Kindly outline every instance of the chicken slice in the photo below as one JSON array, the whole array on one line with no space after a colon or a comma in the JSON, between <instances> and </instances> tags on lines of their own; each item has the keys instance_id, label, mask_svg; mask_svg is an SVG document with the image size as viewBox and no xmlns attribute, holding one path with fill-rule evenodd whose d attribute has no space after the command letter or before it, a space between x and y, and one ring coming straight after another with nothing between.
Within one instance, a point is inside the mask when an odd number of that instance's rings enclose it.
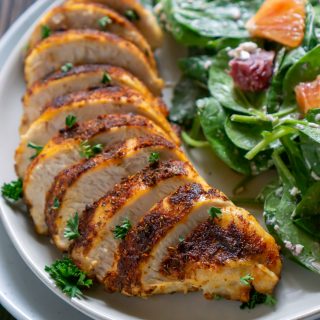
<instances>
[{"instance_id":1,"label":"chicken slice","mask_svg":"<svg viewBox=\"0 0 320 320\"><path fill-rule=\"evenodd\" d=\"M148 165L150 161L150 155L156 152L163 161L172 159L186 161L184 153L173 143L159 136L151 135L142 137L130 139L125 142L107 149L100 154L88 160L84 160L77 164L61 172L57 175L53 184L47 195L46 207L45 211L46 219L50 234L57 247L62 250L67 250L71 242L64 237L64 232L68 219L72 218L77 211L80 218L86 206L92 204L112 189L113 186L121 181L121 179L134 174ZM59 206L54 205L59 202Z\"/></svg>"},{"instance_id":2,"label":"chicken slice","mask_svg":"<svg viewBox=\"0 0 320 320\"><path fill-rule=\"evenodd\" d=\"M100 116L96 119L78 124L69 129L62 130L60 134L51 139L41 152L41 156L36 157L29 166L26 172L23 183L24 191L24 198L28 207L36 229L39 234L46 234L48 230L44 217L44 213L46 196L53 182L56 175L61 171L72 165L82 160L81 152L81 145L85 140L90 145L102 144L104 148L131 138L138 137L145 135L155 134L161 136L166 137L165 133L151 121L143 117L131 114L117 115L108 115Z\"/></svg>"},{"instance_id":3,"label":"chicken slice","mask_svg":"<svg viewBox=\"0 0 320 320\"><path fill-rule=\"evenodd\" d=\"M160 95L163 84L163 80L159 78L155 70L151 68L143 53L132 43L117 36L109 33L91 30L71 30L54 34L41 42L26 56L24 72L28 88L37 81L45 78L52 73L60 68L63 71L72 68L72 66L84 64L111 64L126 69L146 84L149 89L156 95Z\"/></svg>"},{"instance_id":4,"label":"chicken slice","mask_svg":"<svg viewBox=\"0 0 320 320\"><path fill-rule=\"evenodd\" d=\"M230 299L245 301L249 299L251 284L244 285L239 281L242 276L251 275L254 279L252 284L258 292L270 293L278 282L281 265L278 248L273 238L261 228L253 216L249 215L245 210L237 208L220 192L205 185L191 184L181 188L154 206L127 235L120 245L119 253L120 257L118 264L117 272L107 275L104 281L107 288L113 291L119 291L125 294L144 296L154 294L202 290L207 297L212 297L216 294L221 294ZM179 246L188 248L179 255L169 256ZM215 250L214 244L218 245L219 251ZM190 237L191 230L195 230Z\"/></svg>"},{"instance_id":5,"label":"chicken slice","mask_svg":"<svg viewBox=\"0 0 320 320\"><path fill-rule=\"evenodd\" d=\"M108 65L83 65L73 68L66 72L58 71L42 81L37 82L29 88L23 98L24 108L24 114L21 123L20 130L20 134L24 134L33 121L39 117L44 107L58 97L78 91L87 90L93 88L103 87L108 85L124 87L128 87L137 91L153 104L158 105L164 115L168 116L168 110L161 98L155 98L152 94L141 81L127 71L121 68ZM106 76L111 80L106 82Z\"/></svg>"},{"instance_id":6,"label":"chicken slice","mask_svg":"<svg viewBox=\"0 0 320 320\"><path fill-rule=\"evenodd\" d=\"M121 14L125 16L132 21L132 22L144 36L153 48L156 48L161 46L163 38L163 34L161 29L157 22L155 16L141 5L138 0L70 0L67 2L76 3L99 3L107 6L117 11ZM134 16L130 19L128 13Z\"/></svg>"},{"instance_id":7,"label":"chicken slice","mask_svg":"<svg viewBox=\"0 0 320 320\"><path fill-rule=\"evenodd\" d=\"M179 144L179 139L171 128L167 120L155 105L151 107L149 103L138 93L127 88L108 87L87 91L83 91L57 98L45 111L30 127L26 133L22 136L20 144L16 151L15 157L16 163L16 171L19 177L23 177L28 166L32 159L30 159L35 153L34 149L27 147L32 143L38 146L44 146L61 129L65 127L66 118L70 115L76 116L78 122L81 122L93 119L102 114L119 114L132 113L141 115L153 121L166 132L175 143Z\"/></svg>"},{"instance_id":8,"label":"chicken slice","mask_svg":"<svg viewBox=\"0 0 320 320\"><path fill-rule=\"evenodd\" d=\"M80 231L82 236L76 240L72 250L71 256L81 270L96 276L101 282L106 275L106 273L116 269L118 257L117 250L121 240L115 237L114 232L116 226L121 225L125 219L129 220L131 227L134 227L140 218L156 203L179 187L188 183L197 182L203 182L202 179L188 162L170 160L166 162L159 162L144 169L135 175L128 178L117 185L110 192L91 207L86 210L80 222Z\"/></svg>"},{"instance_id":9,"label":"chicken slice","mask_svg":"<svg viewBox=\"0 0 320 320\"><path fill-rule=\"evenodd\" d=\"M133 24L116 12L102 5L91 3L66 3L61 6L56 7L51 10L43 17L35 28L28 43L29 50L33 48L47 36L43 34L43 28L48 28L50 34L67 30L90 29L103 31L118 35L120 37L135 44L142 52L148 61L151 67L155 69L156 65L150 45L135 27Z\"/></svg>"}]
</instances>

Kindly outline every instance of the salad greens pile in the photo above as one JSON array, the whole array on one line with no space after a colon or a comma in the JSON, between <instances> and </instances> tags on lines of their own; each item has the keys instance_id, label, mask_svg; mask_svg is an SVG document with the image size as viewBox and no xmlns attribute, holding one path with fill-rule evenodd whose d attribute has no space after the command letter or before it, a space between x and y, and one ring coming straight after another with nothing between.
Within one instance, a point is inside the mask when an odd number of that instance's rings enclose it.
<instances>
[{"instance_id":1,"label":"salad greens pile","mask_svg":"<svg viewBox=\"0 0 320 320\"><path fill-rule=\"evenodd\" d=\"M191 1L177 0L160 0L159 19L176 40L189 48L189 56L178 61L182 76L175 90L170 117L171 121L180 125L183 129L182 137L185 143L193 147L204 147L209 145L217 156L232 169L248 177L255 176L272 168L276 168L279 179L264 188L259 197L264 200L264 215L267 227L282 246L284 252L294 260L316 273L320 273L320 106L303 114L299 109L294 89L300 83L314 81L320 74L320 4L318 0L309 1L306 5L305 35L302 43L299 47L291 49L263 39L251 39L245 27L246 22L255 14L264 0L195 0ZM273 68L273 75L268 89L261 92L245 92L236 87L232 78L229 74L230 50L237 48L240 44L248 41L255 42L261 49L274 51L276 55Z\"/></svg>"}]
</instances>

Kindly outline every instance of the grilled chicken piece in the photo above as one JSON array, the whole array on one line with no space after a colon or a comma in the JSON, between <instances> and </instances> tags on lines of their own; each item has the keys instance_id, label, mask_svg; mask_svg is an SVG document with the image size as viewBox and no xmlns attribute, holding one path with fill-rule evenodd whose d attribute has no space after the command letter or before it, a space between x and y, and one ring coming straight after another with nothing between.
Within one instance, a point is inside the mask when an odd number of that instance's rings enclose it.
<instances>
[{"instance_id":1,"label":"grilled chicken piece","mask_svg":"<svg viewBox=\"0 0 320 320\"><path fill-rule=\"evenodd\" d=\"M125 16L134 24L147 40L153 48L160 47L163 39L163 34L161 29L152 13L150 12L141 5L138 0L70 0L67 2L76 3L99 3L111 8L117 11L121 14ZM130 19L130 12L132 16L136 15L136 20L134 17Z\"/></svg>"},{"instance_id":2,"label":"grilled chicken piece","mask_svg":"<svg viewBox=\"0 0 320 320\"><path fill-rule=\"evenodd\" d=\"M25 60L25 77L28 88L37 81L43 79L60 68L74 65L89 64L111 64L126 69L146 84L147 86L154 94L159 95L163 86L163 81L158 76L155 70L151 68L143 53L132 43L117 36L109 33L90 30L71 30L54 34L40 42L27 56Z\"/></svg>"},{"instance_id":3,"label":"grilled chicken piece","mask_svg":"<svg viewBox=\"0 0 320 320\"><path fill-rule=\"evenodd\" d=\"M108 274L104 281L107 288L113 291L119 291L125 294L143 296L160 293L184 292L198 290L202 290L206 297L212 297L216 294L235 300L248 301L251 285L241 284L240 278L249 274L255 279L251 283L257 291L263 293L270 293L278 282L281 265L278 248L273 238L262 229L253 216L249 215L246 211L235 206L220 192L205 185L195 184L189 184L181 188L154 206L127 235L120 245L119 253L120 257L117 268L117 272ZM217 217L211 218L208 210L213 207Z\"/></svg>"},{"instance_id":4,"label":"grilled chicken piece","mask_svg":"<svg viewBox=\"0 0 320 320\"><path fill-rule=\"evenodd\" d=\"M155 98L142 82L125 70L121 68L107 65L84 65L72 68L70 71L65 72L59 71L50 76L46 80L36 82L33 86L29 88L23 98L24 108L24 114L21 123L20 130L20 134L24 134L33 121L38 118L45 107L56 98L73 92L92 89L108 85L124 87L128 87L135 90L145 97L152 105L158 105L165 116L168 116L168 110L161 98ZM109 75L111 81L106 80Z\"/></svg>"},{"instance_id":5,"label":"grilled chicken piece","mask_svg":"<svg viewBox=\"0 0 320 320\"><path fill-rule=\"evenodd\" d=\"M43 28L49 28L51 33L59 32L68 30L87 29L104 31L115 34L124 39L133 43L143 52L151 67L155 69L156 65L151 48L146 40L134 26L133 24L116 12L102 5L90 3L67 3L54 8L43 17L34 30L29 41L29 49L33 48L45 38L43 34Z\"/></svg>"},{"instance_id":6,"label":"grilled chicken piece","mask_svg":"<svg viewBox=\"0 0 320 320\"><path fill-rule=\"evenodd\" d=\"M160 159L165 161L170 159L186 161L186 157L176 145L160 136L151 135L142 137L130 139L125 142L115 146L88 160L85 160L61 172L57 175L53 184L47 196L45 213L50 235L58 248L62 250L67 250L69 246L70 241L64 237L64 231L68 220L78 212L81 218L84 209L98 200L109 191L123 178L134 174L148 165L150 156L154 152L159 153ZM54 205L57 201L60 204L58 208Z\"/></svg>"},{"instance_id":7,"label":"grilled chicken piece","mask_svg":"<svg viewBox=\"0 0 320 320\"><path fill-rule=\"evenodd\" d=\"M126 179L114 187L112 191L102 198L90 208L86 210L80 222L80 228L81 238L77 239L73 247L71 256L81 270L96 276L101 282L108 272L116 271L118 257L117 252L121 239L116 238L114 232L117 225L121 225L125 219L129 219L131 227L134 227L143 215L156 203L179 187L188 183L197 182L203 182L202 178L198 175L190 164L186 162L176 161L171 160L166 162L159 162L144 169L135 175Z\"/></svg>"},{"instance_id":8,"label":"grilled chicken piece","mask_svg":"<svg viewBox=\"0 0 320 320\"><path fill-rule=\"evenodd\" d=\"M48 231L44 216L44 212L46 196L53 182L55 177L58 173L82 160L81 152L81 145L85 140L90 145L102 144L105 148L114 144L119 143L128 139L145 135L155 134L160 136L167 137L165 133L151 121L143 117L131 114L119 115L108 115L100 116L96 119L78 124L69 129L62 130L59 135L50 140L43 150L40 156L36 157L28 168L25 175L23 184L24 190L24 197L27 204L37 232L45 235Z\"/></svg>"},{"instance_id":9,"label":"grilled chicken piece","mask_svg":"<svg viewBox=\"0 0 320 320\"><path fill-rule=\"evenodd\" d=\"M141 115L153 121L167 133L175 143L179 144L179 139L171 128L168 122L156 106L151 107L149 103L145 101L143 96L136 92L127 88L109 87L88 91L83 91L57 98L52 104L30 127L26 133L21 137L21 141L15 155L16 165L16 171L19 177L23 177L26 169L31 161L30 157L35 153L32 148L28 148L28 144L32 143L39 146L43 146L61 129L65 127L65 123L67 115L74 115L79 122L85 121L93 119L102 114L119 114L132 113Z\"/></svg>"}]
</instances>

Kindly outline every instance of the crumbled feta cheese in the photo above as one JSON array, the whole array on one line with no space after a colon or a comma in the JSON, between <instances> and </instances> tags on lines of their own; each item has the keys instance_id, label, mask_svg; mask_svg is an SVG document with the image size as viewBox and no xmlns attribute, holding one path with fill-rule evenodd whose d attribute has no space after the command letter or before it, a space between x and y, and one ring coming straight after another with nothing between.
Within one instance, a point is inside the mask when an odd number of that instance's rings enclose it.
<instances>
[{"instance_id":1,"label":"crumbled feta cheese","mask_svg":"<svg viewBox=\"0 0 320 320\"><path fill-rule=\"evenodd\" d=\"M276 189L275 194L277 197L281 197L283 192L283 187L278 187L280 188Z\"/></svg>"},{"instance_id":2,"label":"crumbled feta cheese","mask_svg":"<svg viewBox=\"0 0 320 320\"><path fill-rule=\"evenodd\" d=\"M320 181L320 177L313 171L311 172L311 176L314 180L319 181Z\"/></svg>"},{"instance_id":3,"label":"crumbled feta cheese","mask_svg":"<svg viewBox=\"0 0 320 320\"><path fill-rule=\"evenodd\" d=\"M257 51L258 47L256 43L252 42L244 42L239 45L237 49L249 52L250 53L255 53Z\"/></svg>"},{"instance_id":4,"label":"crumbled feta cheese","mask_svg":"<svg viewBox=\"0 0 320 320\"><path fill-rule=\"evenodd\" d=\"M212 61L209 60L204 63L204 67L205 69L209 69L212 64Z\"/></svg>"},{"instance_id":5,"label":"crumbled feta cheese","mask_svg":"<svg viewBox=\"0 0 320 320\"><path fill-rule=\"evenodd\" d=\"M296 245L293 244L289 241L285 240L284 243L286 248L291 251L291 253L295 256L296 256L300 255L304 248L304 246L300 244L296 244Z\"/></svg>"},{"instance_id":6,"label":"crumbled feta cheese","mask_svg":"<svg viewBox=\"0 0 320 320\"><path fill-rule=\"evenodd\" d=\"M294 186L290 191L290 195L293 196L298 196L296 195L300 194L300 190L296 187Z\"/></svg>"},{"instance_id":7,"label":"crumbled feta cheese","mask_svg":"<svg viewBox=\"0 0 320 320\"><path fill-rule=\"evenodd\" d=\"M274 227L275 232L276 231L279 231L280 229L279 225L276 224Z\"/></svg>"},{"instance_id":8,"label":"crumbled feta cheese","mask_svg":"<svg viewBox=\"0 0 320 320\"><path fill-rule=\"evenodd\" d=\"M315 116L315 121L320 121L320 113Z\"/></svg>"},{"instance_id":9,"label":"crumbled feta cheese","mask_svg":"<svg viewBox=\"0 0 320 320\"><path fill-rule=\"evenodd\" d=\"M305 129L305 126L301 124L297 124L296 127L298 130L302 130Z\"/></svg>"},{"instance_id":10,"label":"crumbled feta cheese","mask_svg":"<svg viewBox=\"0 0 320 320\"><path fill-rule=\"evenodd\" d=\"M317 124L312 122L308 124L310 125L309 126L313 128L319 128L320 126Z\"/></svg>"},{"instance_id":11,"label":"crumbled feta cheese","mask_svg":"<svg viewBox=\"0 0 320 320\"><path fill-rule=\"evenodd\" d=\"M266 116L267 120L269 120L269 121L273 122L277 119L276 118L269 114L267 115Z\"/></svg>"}]
</instances>

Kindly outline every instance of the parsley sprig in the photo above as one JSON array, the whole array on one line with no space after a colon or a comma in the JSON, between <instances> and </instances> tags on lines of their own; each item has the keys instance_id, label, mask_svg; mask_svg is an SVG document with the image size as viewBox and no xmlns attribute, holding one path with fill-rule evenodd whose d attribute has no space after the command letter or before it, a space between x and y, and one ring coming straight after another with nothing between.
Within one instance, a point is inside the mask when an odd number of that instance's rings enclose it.
<instances>
[{"instance_id":1,"label":"parsley sprig","mask_svg":"<svg viewBox=\"0 0 320 320\"><path fill-rule=\"evenodd\" d=\"M253 289L250 294L250 298L248 302L242 303L240 307L242 309L246 309L246 308L250 309L254 309L256 306L257 305L261 304L265 304L269 306L273 306L276 305L277 301L276 300L272 295L268 294L264 294L260 293Z\"/></svg>"},{"instance_id":2,"label":"parsley sprig","mask_svg":"<svg viewBox=\"0 0 320 320\"><path fill-rule=\"evenodd\" d=\"M78 228L79 228L79 216L77 211L74 216L69 219L68 218L66 229L65 227L64 233L64 237L68 239L69 240L73 240L79 237L80 235Z\"/></svg>"},{"instance_id":3,"label":"parsley sprig","mask_svg":"<svg viewBox=\"0 0 320 320\"><path fill-rule=\"evenodd\" d=\"M112 23L112 19L110 17L106 16L102 17L102 18L98 20L98 25L103 29L108 25Z\"/></svg>"},{"instance_id":4,"label":"parsley sprig","mask_svg":"<svg viewBox=\"0 0 320 320\"><path fill-rule=\"evenodd\" d=\"M61 66L61 71L65 73L69 71L73 68L73 64L69 62Z\"/></svg>"},{"instance_id":5,"label":"parsley sprig","mask_svg":"<svg viewBox=\"0 0 320 320\"><path fill-rule=\"evenodd\" d=\"M109 73L105 72L104 72L102 77L102 81L101 79L102 84L107 84L111 82L112 80L112 79Z\"/></svg>"},{"instance_id":6,"label":"parsley sprig","mask_svg":"<svg viewBox=\"0 0 320 320\"><path fill-rule=\"evenodd\" d=\"M103 148L103 145L101 144L90 145L87 139L86 141L82 141L80 145L80 153L81 157L88 159L102 152Z\"/></svg>"},{"instance_id":7,"label":"parsley sprig","mask_svg":"<svg viewBox=\"0 0 320 320\"><path fill-rule=\"evenodd\" d=\"M45 270L50 276L54 281L58 288L59 288L68 296L72 298L81 298L83 295L81 289L86 288L90 288L93 284L92 280L87 278L87 274L81 271L68 257L64 257L64 258L60 260L56 260L51 266L45 266Z\"/></svg>"},{"instance_id":8,"label":"parsley sprig","mask_svg":"<svg viewBox=\"0 0 320 320\"><path fill-rule=\"evenodd\" d=\"M77 118L73 115L68 115L66 118L65 123L67 128L71 129L77 122Z\"/></svg>"},{"instance_id":9,"label":"parsley sprig","mask_svg":"<svg viewBox=\"0 0 320 320\"><path fill-rule=\"evenodd\" d=\"M159 162L160 158L160 154L157 152L152 152L149 157L148 162L149 160L149 163L153 164Z\"/></svg>"},{"instance_id":10,"label":"parsley sprig","mask_svg":"<svg viewBox=\"0 0 320 320\"><path fill-rule=\"evenodd\" d=\"M52 32L51 28L47 25L42 25L41 28L41 35L42 39L48 38L52 33Z\"/></svg>"},{"instance_id":11,"label":"parsley sprig","mask_svg":"<svg viewBox=\"0 0 320 320\"><path fill-rule=\"evenodd\" d=\"M250 274L248 274L240 278L240 283L243 285L249 286L254 279Z\"/></svg>"},{"instance_id":12,"label":"parsley sprig","mask_svg":"<svg viewBox=\"0 0 320 320\"><path fill-rule=\"evenodd\" d=\"M1 188L1 192L3 197L8 200L13 201L17 201L22 198L23 194L23 184L22 179L18 179L9 183L4 183L4 184Z\"/></svg>"},{"instance_id":13,"label":"parsley sprig","mask_svg":"<svg viewBox=\"0 0 320 320\"><path fill-rule=\"evenodd\" d=\"M58 198L54 198L53 205L52 204L52 209L56 209L55 210L59 208L60 206L60 202Z\"/></svg>"},{"instance_id":14,"label":"parsley sprig","mask_svg":"<svg viewBox=\"0 0 320 320\"><path fill-rule=\"evenodd\" d=\"M117 225L113 231L114 235L114 237L117 239L124 239L128 232L132 227L132 226L129 220L127 218L125 219L124 219L121 225Z\"/></svg>"},{"instance_id":15,"label":"parsley sprig","mask_svg":"<svg viewBox=\"0 0 320 320\"><path fill-rule=\"evenodd\" d=\"M29 158L31 159L29 160L32 160L36 158L41 152L43 150L43 146L38 145L32 142L29 142L27 146L30 148L35 150L35 154Z\"/></svg>"},{"instance_id":16,"label":"parsley sprig","mask_svg":"<svg viewBox=\"0 0 320 320\"><path fill-rule=\"evenodd\" d=\"M139 20L140 18L138 14L135 10L131 9L129 9L125 11L124 15L129 21L134 22Z\"/></svg>"},{"instance_id":17,"label":"parsley sprig","mask_svg":"<svg viewBox=\"0 0 320 320\"><path fill-rule=\"evenodd\" d=\"M221 209L216 207L211 207L208 211L209 214L212 219L216 218L220 218L219 217L222 213Z\"/></svg>"}]
</instances>

